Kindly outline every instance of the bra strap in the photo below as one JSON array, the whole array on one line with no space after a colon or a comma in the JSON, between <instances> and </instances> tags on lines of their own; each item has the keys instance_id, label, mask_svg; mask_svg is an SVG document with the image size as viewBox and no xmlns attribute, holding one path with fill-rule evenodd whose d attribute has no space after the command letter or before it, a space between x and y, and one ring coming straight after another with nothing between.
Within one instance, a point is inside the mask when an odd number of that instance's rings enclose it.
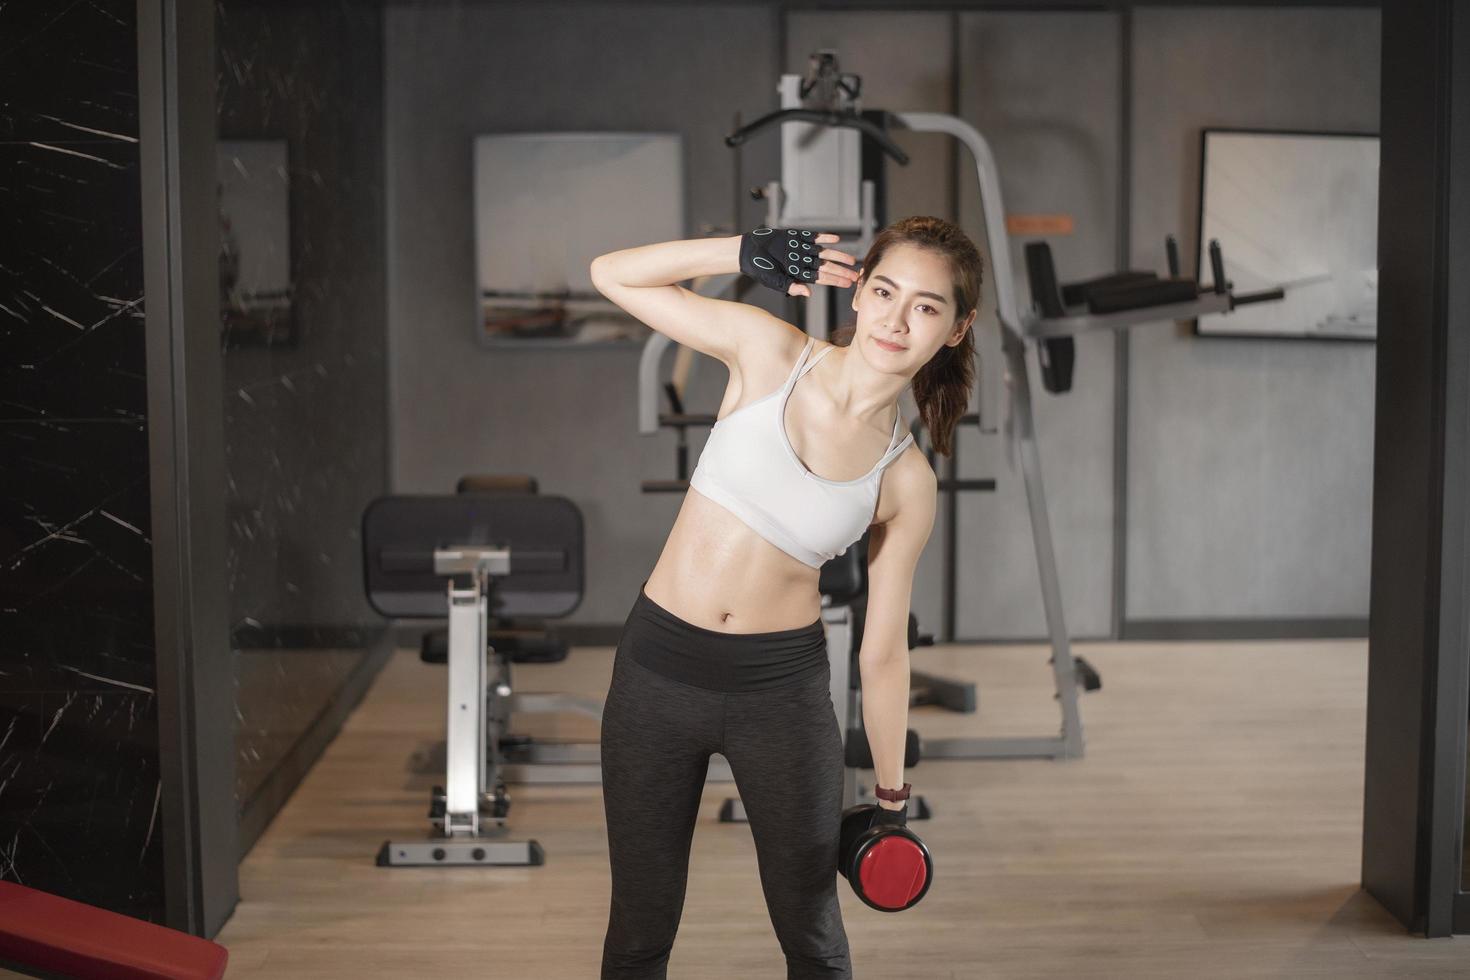
<instances>
[{"instance_id":1,"label":"bra strap","mask_svg":"<svg viewBox=\"0 0 1470 980\"><path fill-rule=\"evenodd\" d=\"M790 372L782 390L792 387L807 364L808 355L815 343L815 338L809 337L802 351Z\"/></svg>"},{"instance_id":2,"label":"bra strap","mask_svg":"<svg viewBox=\"0 0 1470 980\"><path fill-rule=\"evenodd\" d=\"M901 442L887 453L880 461L878 465L879 469L885 468L894 459L907 448L909 444L913 442L913 434L909 432Z\"/></svg>"},{"instance_id":3,"label":"bra strap","mask_svg":"<svg viewBox=\"0 0 1470 980\"><path fill-rule=\"evenodd\" d=\"M890 448L880 460L878 466L880 470L885 467L913 441L913 436L911 432L896 446L892 446L893 438L896 438L900 429L902 413L896 406L894 433L890 440Z\"/></svg>"},{"instance_id":4,"label":"bra strap","mask_svg":"<svg viewBox=\"0 0 1470 980\"><path fill-rule=\"evenodd\" d=\"M830 352L833 348L831 345L822 349L815 357L810 359L801 369L798 378L803 376L814 368L826 354Z\"/></svg>"}]
</instances>

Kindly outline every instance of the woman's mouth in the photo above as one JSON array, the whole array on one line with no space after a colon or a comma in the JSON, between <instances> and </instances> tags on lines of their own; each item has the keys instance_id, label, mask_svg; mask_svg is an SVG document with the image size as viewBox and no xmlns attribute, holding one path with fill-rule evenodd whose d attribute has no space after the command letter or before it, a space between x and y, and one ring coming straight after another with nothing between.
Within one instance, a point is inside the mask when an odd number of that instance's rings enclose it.
<instances>
[{"instance_id":1,"label":"woman's mouth","mask_svg":"<svg viewBox=\"0 0 1470 980\"><path fill-rule=\"evenodd\" d=\"M898 345L889 343L881 339L874 337L875 342L881 349L892 352L903 351L905 347Z\"/></svg>"}]
</instances>

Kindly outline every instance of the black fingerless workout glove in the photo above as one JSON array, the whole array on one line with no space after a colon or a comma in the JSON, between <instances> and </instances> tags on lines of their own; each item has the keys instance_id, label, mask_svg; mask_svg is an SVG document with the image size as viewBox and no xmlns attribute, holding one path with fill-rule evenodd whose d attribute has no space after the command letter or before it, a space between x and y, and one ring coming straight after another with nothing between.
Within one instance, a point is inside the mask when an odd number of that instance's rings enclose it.
<instances>
[{"instance_id":1,"label":"black fingerless workout glove","mask_svg":"<svg viewBox=\"0 0 1470 980\"><path fill-rule=\"evenodd\" d=\"M819 256L822 247L815 242L816 234L810 231L761 227L742 235L739 259L740 271L765 286L785 294L793 282L815 284L822 261Z\"/></svg>"}]
</instances>

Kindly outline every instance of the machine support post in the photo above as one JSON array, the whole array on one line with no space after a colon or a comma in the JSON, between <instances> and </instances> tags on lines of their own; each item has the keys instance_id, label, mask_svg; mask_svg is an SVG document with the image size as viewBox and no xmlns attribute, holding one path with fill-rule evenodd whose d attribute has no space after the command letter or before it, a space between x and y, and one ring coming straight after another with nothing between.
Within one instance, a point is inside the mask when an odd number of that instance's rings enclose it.
<instances>
[{"instance_id":1,"label":"machine support post","mask_svg":"<svg viewBox=\"0 0 1470 980\"><path fill-rule=\"evenodd\" d=\"M1003 329L1003 341L1013 394L1012 402L1027 500L1035 548L1045 616L1052 649L1051 659L1062 717L1062 741L1060 757L1070 758L1082 757L1084 749L1076 683L1076 671L1064 618L1059 577L1044 490L1038 444L1036 438L1024 342L1008 329Z\"/></svg>"},{"instance_id":2,"label":"machine support post","mask_svg":"<svg viewBox=\"0 0 1470 980\"><path fill-rule=\"evenodd\" d=\"M450 608L448 667L449 673L446 732L446 773L444 831L446 836L464 833L471 836L479 834L479 796L483 763L485 674L486 599L480 588L455 589L452 578L448 587Z\"/></svg>"}]
</instances>

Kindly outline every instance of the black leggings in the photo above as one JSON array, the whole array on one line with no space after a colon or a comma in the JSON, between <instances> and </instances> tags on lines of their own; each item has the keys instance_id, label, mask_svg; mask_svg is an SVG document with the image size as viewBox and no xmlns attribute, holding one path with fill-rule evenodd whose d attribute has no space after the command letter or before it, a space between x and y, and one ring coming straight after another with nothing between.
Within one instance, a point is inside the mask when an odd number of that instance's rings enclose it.
<instances>
[{"instance_id":1,"label":"black leggings","mask_svg":"<svg viewBox=\"0 0 1470 980\"><path fill-rule=\"evenodd\" d=\"M797 629L760 633L728 634L692 625L654 603L641 589L619 642L601 727L601 764L611 872L611 906L601 968L601 978L664 978L683 907L691 842L711 753L720 753L728 761L753 834L767 910L786 960L788 978L852 978L850 957L836 890L843 761L842 743L830 695L830 672L821 620Z\"/></svg>"}]
</instances>

